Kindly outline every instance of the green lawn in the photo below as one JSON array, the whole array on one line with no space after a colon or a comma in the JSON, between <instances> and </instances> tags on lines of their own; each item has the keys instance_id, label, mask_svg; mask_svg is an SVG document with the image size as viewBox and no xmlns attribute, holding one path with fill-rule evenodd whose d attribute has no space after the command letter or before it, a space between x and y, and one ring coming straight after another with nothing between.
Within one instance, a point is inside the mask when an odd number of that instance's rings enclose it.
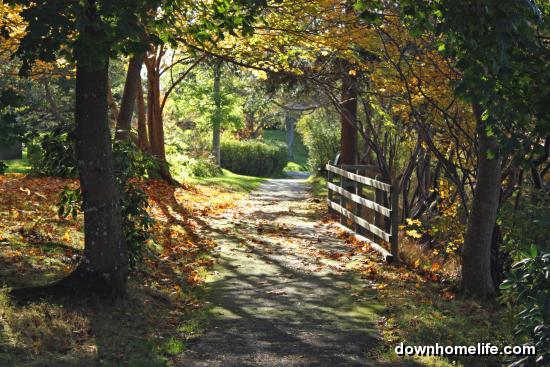
<instances>
[{"instance_id":1,"label":"green lawn","mask_svg":"<svg viewBox=\"0 0 550 367\"><path fill-rule=\"evenodd\" d=\"M26 149L23 153L23 158L18 160L11 160L3 161L7 166L6 173L29 173L31 169L30 163L29 162L27 158L27 154Z\"/></svg>"},{"instance_id":2,"label":"green lawn","mask_svg":"<svg viewBox=\"0 0 550 367\"><path fill-rule=\"evenodd\" d=\"M187 181L195 184L216 185L235 191L248 193L258 188L262 182L266 180L265 178L250 176L240 175L224 169L222 175L217 177L195 178L188 178Z\"/></svg>"},{"instance_id":3,"label":"green lawn","mask_svg":"<svg viewBox=\"0 0 550 367\"><path fill-rule=\"evenodd\" d=\"M301 136L297 133L295 133L294 146L293 144L294 159L288 163L284 170L285 171L307 171L307 159L308 155L307 150L305 146L302 141ZM279 130L265 130L263 134L263 139L267 142L281 142L286 144L286 132Z\"/></svg>"}]
</instances>

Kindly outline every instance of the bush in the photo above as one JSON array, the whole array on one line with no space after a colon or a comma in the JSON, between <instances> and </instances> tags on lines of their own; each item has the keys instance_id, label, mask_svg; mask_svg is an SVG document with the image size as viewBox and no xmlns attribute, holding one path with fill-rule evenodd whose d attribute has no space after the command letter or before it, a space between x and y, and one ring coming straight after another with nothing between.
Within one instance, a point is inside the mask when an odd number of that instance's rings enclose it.
<instances>
[{"instance_id":1,"label":"bush","mask_svg":"<svg viewBox=\"0 0 550 367\"><path fill-rule=\"evenodd\" d=\"M0 161L0 175L3 175L7 169L8 168L6 164L4 162Z\"/></svg>"},{"instance_id":2,"label":"bush","mask_svg":"<svg viewBox=\"0 0 550 367\"><path fill-rule=\"evenodd\" d=\"M297 128L303 139L304 144L308 151L308 168L310 172L314 173L328 162L334 159L339 150L340 138L340 131L339 127L335 125L339 118L335 114L322 110L318 110L311 114L305 115L298 121Z\"/></svg>"},{"instance_id":3,"label":"bush","mask_svg":"<svg viewBox=\"0 0 550 367\"><path fill-rule=\"evenodd\" d=\"M171 171L175 176L180 178L189 177L213 177L221 175L221 169L214 163L212 155L204 153L209 151L207 149L203 150L201 156L190 156L194 152L190 152L180 143L173 143L167 146L167 159L170 165Z\"/></svg>"},{"instance_id":4,"label":"bush","mask_svg":"<svg viewBox=\"0 0 550 367\"><path fill-rule=\"evenodd\" d=\"M550 364L550 253L540 253L533 244L529 254L524 254L525 259L515 264L507 275L507 280L502 283L500 287L502 291L502 300L512 308L520 312L515 313L516 322L516 334L525 341L525 345L536 346L537 356L518 356L513 366L541 366Z\"/></svg>"},{"instance_id":5,"label":"bush","mask_svg":"<svg viewBox=\"0 0 550 367\"><path fill-rule=\"evenodd\" d=\"M269 144L256 140L239 141L239 140L228 139L221 142L221 166L231 171L236 173L254 176L266 176L276 173L281 172L288 162L288 154L285 144Z\"/></svg>"},{"instance_id":6,"label":"bush","mask_svg":"<svg viewBox=\"0 0 550 367\"><path fill-rule=\"evenodd\" d=\"M75 156L75 150L73 140L73 128L69 125L65 124L53 128L52 131L40 133L30 141L28 148L28 158L32 168L32 173L36 175L47 176L70 177L76 177L78 172L77 169L77 162Z\"/></svg>"}]
</instances>

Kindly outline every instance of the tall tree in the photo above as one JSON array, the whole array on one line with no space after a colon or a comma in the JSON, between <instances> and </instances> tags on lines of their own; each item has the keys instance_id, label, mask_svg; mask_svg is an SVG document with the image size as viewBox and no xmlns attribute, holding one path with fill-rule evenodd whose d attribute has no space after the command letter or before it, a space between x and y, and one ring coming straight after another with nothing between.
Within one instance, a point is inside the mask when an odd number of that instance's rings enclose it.
<instances>
[{"instance_id":1,"label":"tall tree","mask_svg":"<svg viewBox=\"0 0 550 367\"><path fill-rule=\"evenodd\" d=\"M221 80L221 63L219 60L215 60L213 66L213 75L214 79L213 88L214 110L212 117L213 136L212 137L212 149L216 164L219 165L221 164L221 151L220 140L222 112L222 100L220 84Z\"/></svg>"},{"instance_id":2,"label":"tall tree","mask_svg":"<svg viewBox=\"0 0 550 367\"><path fill-rule=\"evenodd\" d=\"M84 259L70 276L41 290L49 292L93 291L111 297L124 296L128 266L128 257L121 226L120 194L115 179L108 119L108 71L109 61L114 45L123 45L123 41L128 35L118 30L119 23L137 19L136 10L140 8L142 2L130 1L115 5L105 1L91 0L80 2L43 1L39 3L21 0L16 2L24 6L24 10L21 14L27 23L26 32L15 54L22 60L22 73L28 72L36 60L54 61L58 52L69 52L76 65L76 101L75 110L77 161L83 198L85 243Z\"/></svg>"}]
</instances>

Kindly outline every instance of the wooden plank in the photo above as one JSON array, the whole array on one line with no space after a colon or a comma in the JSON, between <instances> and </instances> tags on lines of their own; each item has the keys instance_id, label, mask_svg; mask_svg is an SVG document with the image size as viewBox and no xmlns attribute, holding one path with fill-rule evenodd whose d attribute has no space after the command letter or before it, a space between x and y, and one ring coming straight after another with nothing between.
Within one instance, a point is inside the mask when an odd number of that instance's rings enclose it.
<instances>
[{"instance_id":1,"label":"wooden plank","mask_svg":"<svg viewBox=\"0 0 550 367\"><path fill-rule=\"evenodd\" d=\"M349 192L329 182L328 181L327 185L329 192L332 191L336 192L341 195L363 206L371 209L389 218L391 214L391 210L370 200L361 197L355 194Z\"/></svg>"},{"instance_id":2,"label":"wooden plank","mask_svg":"<svg viewBox=\"0 0 550 367\"><path fill-rule=\"evenodd\" d=\"M343 216L353 221L385 241L389 242L391 238L391 235L387 233L363 219L358 217L352 213L350 211L335 203L330 201L327 199L328 206L338 212Z\"/></svg>"},{"instance_id":3,"label":"wooden plank","mask_svg":"<svg viewBox=\"0 0 550 367\"><path fill-rule=\"evenodd\" d=\"M366 185L380 189L390 193L391 189L391 185L384 183L383 182L348 172L338 167L327 164L326 167L327 170L337 174L348 179L365 184Z\"/></svg>"},{"instance_id":4,"label":"wooden plank","mask_svg":"<svg viewBox=\"0 0 550 367\"><path fill-rule=\"evenodd\" d=\"M338 223L334 223L338 228L355 237L359 242L363 242L368 244L372 249L380 253L383 257L386 262L391 263L394 261L393 255L387 250L382 246L363 236L359 234L355 233L348 228Z\"/></svg>"},{"instance_id":5,"label":"wooden plank","mask_svg":"<svg viewBox=\"0 0 550 367\"><path fill-rule=\"evenodd\" d=\"M380 171L378 167L374 165L357 165L344 164L337 166L345 170L367 170L376 172L380 173Z\"/></svg>"}]
</instances>

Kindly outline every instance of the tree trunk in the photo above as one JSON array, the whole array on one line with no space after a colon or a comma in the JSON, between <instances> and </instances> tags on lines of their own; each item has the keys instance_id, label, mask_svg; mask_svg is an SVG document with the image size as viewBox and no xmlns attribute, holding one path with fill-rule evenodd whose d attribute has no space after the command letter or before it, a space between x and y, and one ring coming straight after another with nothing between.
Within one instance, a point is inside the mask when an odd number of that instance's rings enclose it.
<instances>
[{"instance_id":1,"label":"tree trunk","mask_svg":"<svg viewBox=\"0 0 550 367\"><path fill-rule=\"evenodd\" d=\"M147 121L145 104L143 91L141 83L141 76L136 81L137 94L136 103L137 108L138 136L138 145L142 151L150 153L150 147L147 130Z\"/></svg>"},{"instance_id":2,"label":"tree trunk","mask_svg":"<svg viewBox=\"0 0 550 367\"><path fill-rule=\"evenodd\" d=\"M85 243L84 258L81 266L84 270L95 278L102 279L112 295L123 295L125 291L128 266L127 250L123 239L119 190L115 182L115 178L108 121L107 92L108 65L97 70L81 67L77 64L76 85L76 105L75 109L77 158L79 163L80 182L83 198Z\"/></svg>"},{"instance_id":3,"label":"tree trunk","mask_svg":"<svg viewBox=\"0 0 550 367\"><path fill-rule=\"evenodd\" d=\"M164 139L163 120L160 98L160 73L158 65L158 61L156 57L152 56L144 61L147 67L148 90L147 103L147 124L149 132L149 139L151 150L151 154L159 161L159 172L161 177L168 182L175 182L171 176L166 158Z\"/></svg>"},{"instance_id":4,"label":"tree trunk","mask_svg":"<svg viewBox=\"0 0 550 367\"><path fill-rule=\"evenodd\" d=\"M285 111L285 124L287 135L287 144L288 158L289 160L293 160L294 156L293 152L294 138L294 120L290 112L291 111Z\"/></svg>"},{"instance_id":5,"label":"tree trunk","mask_svg":"<svg viewBox=\"0 0 550 367\"><path fill-rule=\"evenodd\" d=\"M474 104L473 108L476 120L478 137L477 181L475 186L471 212L469 216L462 255L462 271L461 288L466 293L481 298L486 298L496 295L496 290L492 280L491 267L491 246L498 208L501 183L501 160L498 150L498 143L493 136L488 136L486 131L487 123L481 116L482 111L479 105Z\"/></svg>"},{"instance_id":6,"label":"tree trunk","mask_svg":"<svg viewBox=\"0 0 550 367\"><path fill-rule=\"evenodd\" d=\"M340 164L355 164L357 153L357 134L358 134L356 125L357 115L357 82L356 77L346 74L342 81L341 120Z\"/></svg>"},{"instance_id":7,"label":"tree trunk","mask_svg":"<svg viewBox=\"0 0 550 367\"><path fill-rule=\"evenodd\" d=\"M214 156L216 164L219 166L221 163L220 131L221 129L221 93L220 89L221 69L221 64L217 60L214 64L214 78L213 95L215 107L212 124L213 125L212 152Z\"/></svg>"},{"instance_id":8,"label":"tree trunk","mask_svg":"<svg viewBox=\"0 0 550 367\"><path fill-rule=\"evenodd\" d=\"M97 23L96 2L88 1L86 16L89 24L82 32L86 44L82 51L76 53L76 87L75 124L76 151L83 202L85 245L83 259L77 268L67 277L53 284L36 288L25 288L12 290L11 295L23 301L52 295L56 296L79 295L99 295L113 299L123 296L126 290L128 267L128 255L122 229L122 219L120 203L120 191L115 181L108 113L108 73L109 51L105 44L105 37ZM94 50L94 64L90 60L89 49Z\"/></svg>"},{"instance_id":9,"label":"tree trunk","mask_svg":"<svg viewBox=\"0 0 550 367\"><path fill-rule=\"evenodd\" d=\"M144 54L140 53L131 57L129 63L120 109L117 118L115 138L116 140L125 141L129 141L130 139L131 124L134 107L138 91L137 92L138 83L143 62Z\"/></svg>"}]
</instances>

